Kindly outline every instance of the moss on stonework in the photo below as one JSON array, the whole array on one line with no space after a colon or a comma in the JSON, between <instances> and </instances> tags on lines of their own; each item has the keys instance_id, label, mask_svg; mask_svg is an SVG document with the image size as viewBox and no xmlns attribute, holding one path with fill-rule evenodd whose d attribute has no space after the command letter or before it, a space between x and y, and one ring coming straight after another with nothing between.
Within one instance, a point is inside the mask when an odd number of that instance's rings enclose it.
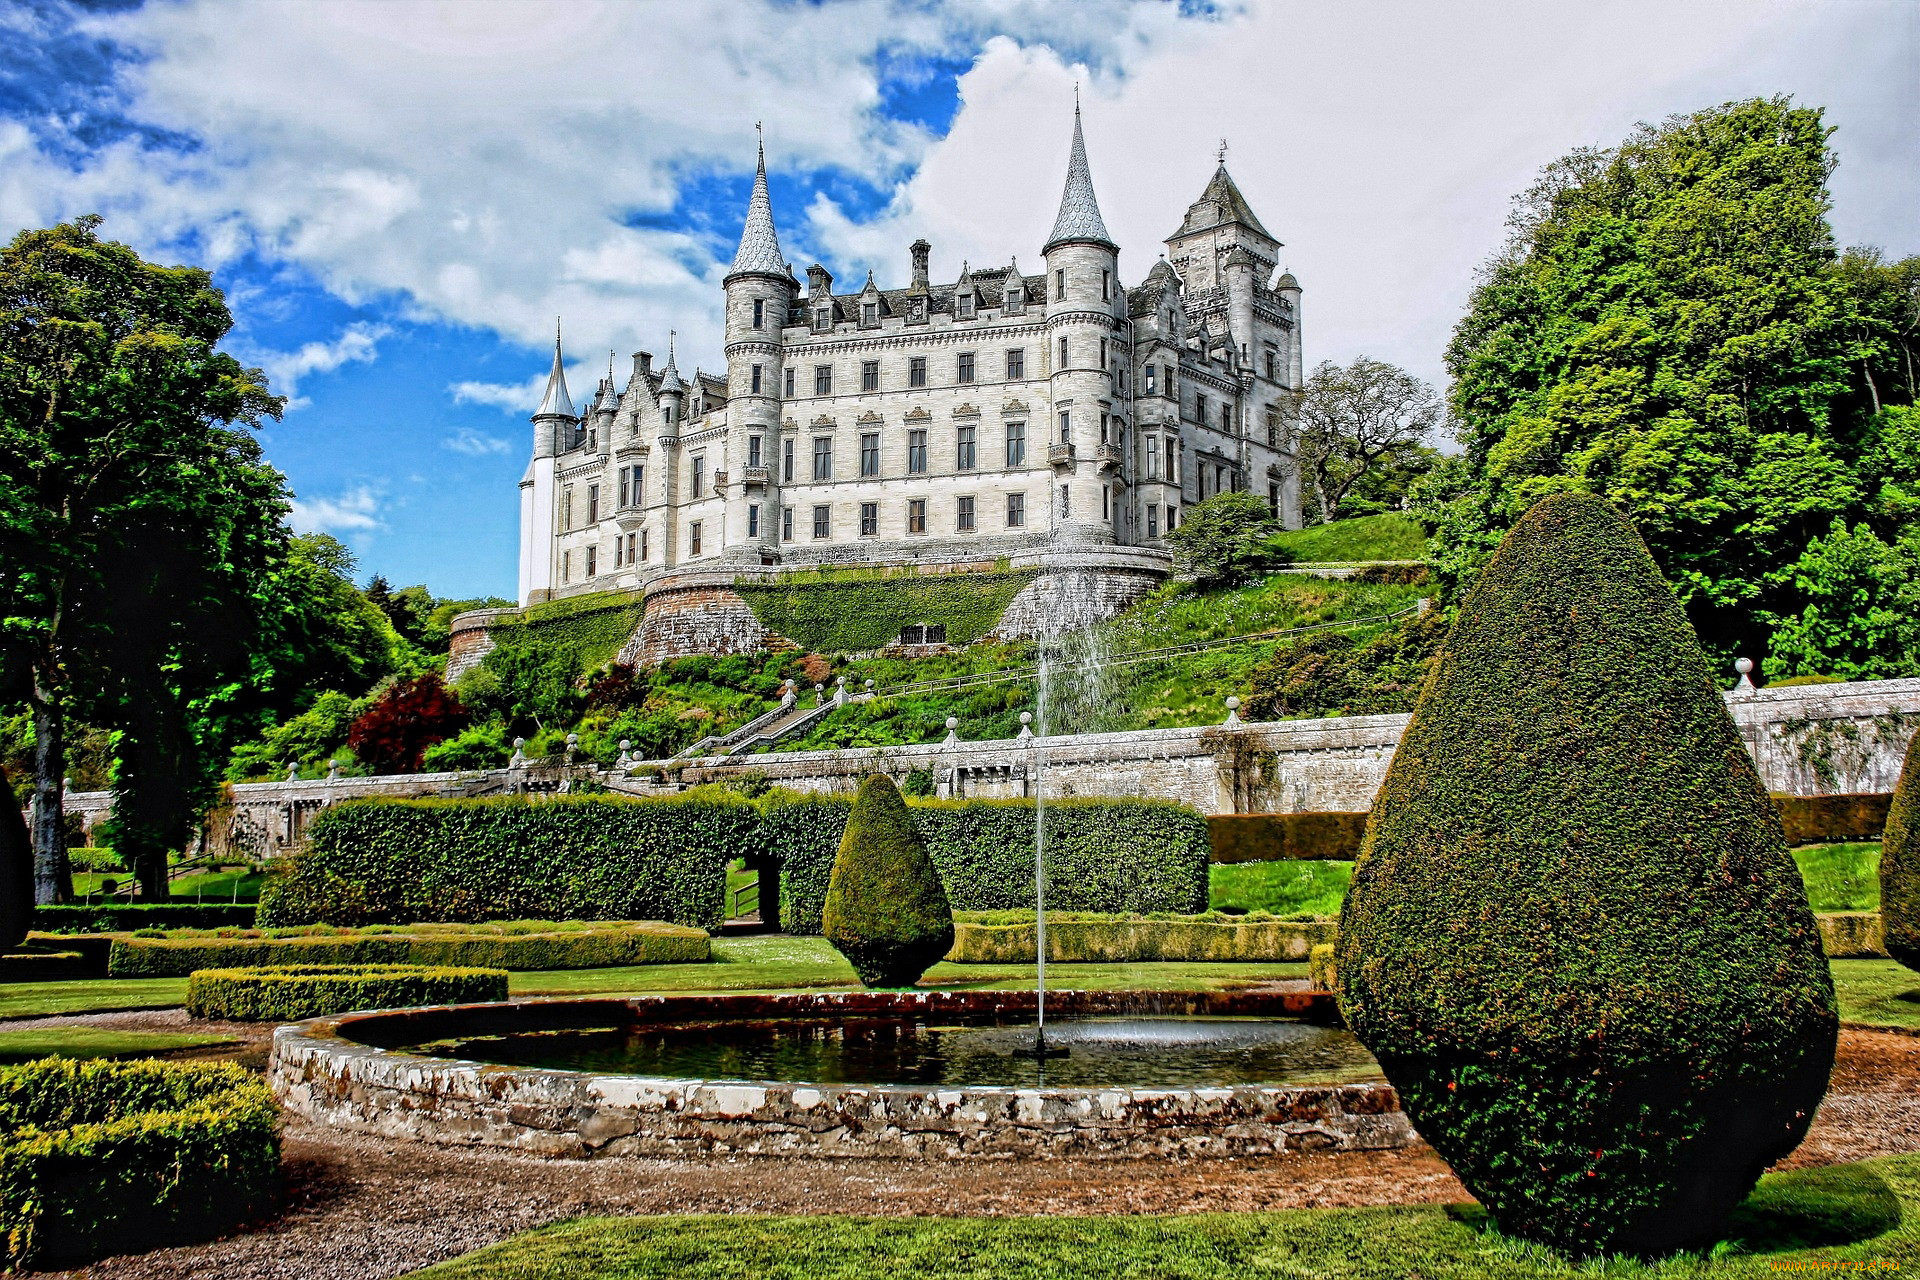
<instances>
[{"instance_id":1,"label":"moss on stonework","mask_svg":"<svg viewBox=\"0 0 1920 1280\"><path fill-rule=\"evenodd\" d=\"M891 576L845 570L787 576L774 585L740 580L734 587L764 626L812 651L825 653L872 651L897 642L904 627L927 625L944 627L946 643L965 646L981 638L996 626L1015 597L1038 577L1038 571L994 571L922 576Z\"/></svg>"}]
</instances>

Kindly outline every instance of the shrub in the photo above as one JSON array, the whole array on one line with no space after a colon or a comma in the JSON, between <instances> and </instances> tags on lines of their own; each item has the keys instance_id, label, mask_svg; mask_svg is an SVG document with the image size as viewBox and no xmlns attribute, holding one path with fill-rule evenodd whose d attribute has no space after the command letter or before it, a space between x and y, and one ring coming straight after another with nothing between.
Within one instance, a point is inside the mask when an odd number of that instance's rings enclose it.
<instances>
[{"instance_id":1,"label":"shrub","mask_svg":"<svg viewBox=\"0 0 1920 1280\"><path fill-rule=\"evenodd\" d=\"M1061 909L1132 913L1193 912L1206 906L1209 846L1205 818L1191 809L1166 801L1139 799L1067 799L1046 802L1049 904ZM961 911L1033 907L1034 807L1030 801L920 801L907 806L951 902ZM849 803L844 797L784 795L769 804L760 841L780 862L783 925L792 933L818 933L830 871L847 819Z\"/></svg>"},{"instance_id":2,"label":"shrub","mask_svg":"<svg viewBox=\"0 0 1920 1280\"><path fill-rule=\"evenodd\" d=\"M247 1021L294 1021L364 1009L504 1001L508 994L508 972L502 969L438 967L414 965L310 965L300 966L195 970L189 977L186 1005L189 1016Z\"/></svg>"},{"instance_id":3,"label":"shrub","mask_svg":"<svg viewBox=\"0 0 1920 1280\"><path fill-rule=\"evenodd\" d=\"M128 870L113 848L90 846L78 846L67 849L70 869L75 872L101 872L116 873Z\"/></svg>"},{"instance_id":4,"label":"shrub","mask_svg":"<svg viewBox=\"0 0 1920 1280\"><path fill-rule=\"evenodd\" d=\"M655 919L711 928L723 919L726 864L755 850L757 811L744 799L709 793L697 798L642 800L595 797L458 800L371 800L338 805L319 814L308 828L308 840L262 886L261 924L471 921L533 917L630 920Z\"/></svg>"},{"instance_id":5,"label":"shrub","mask_svg":"<svg viewBox=\"0 0 1920 1280\"><path fill-rule=\"evenodd\" d=\"M1773 795L1772 801L1780 817L1788 846L1879 840L1886 825L1892 796L1881 792L1817 796Z\"/></svg>"},{"instance_id":6,"label":"shrub","mask_svg":"<svg viewBox=\"0 0 1920 1280\"><path fill-rule=\"evenodd\" d=\"M1887 817L1880 866L1882 915L1884 920L1886 949L1890 956L1910 969L1920 969L1920 733L1916 733L1908 746Z\"/></svg>"},{"instance_id":7,"label":"shrub","mask_svg":"<svg viewBox=\"0 0 1920 1280\"><path fill-rule=\"evenodd\" d=\"M1356 857L1366 828L1367 813L1331 811L1302 813L1213 815L1207 818L1212 862L1225 864L1285 860L1318 860L1351 861Z\"/></svg>"},{"instance_id":8,"label":"shrub","mask_svg":"<svg viewBox=\"0 0 1920 1280\"><path fill-rule=\"evenodd\" d=\"M391 685L348 729L347 741L355 755L377 775L419 772L424 751L458 734L468 723L468 713L436 673L430 673Z\"/></svg>"},{"instance_id":9,"label":"shrub","mask_svg":"<svg viewBox=\"0 0 1920 1280\"><path fill-rule=\"evenodd\" d=\"M1877 912L1832 912L1816 914L1816 919L1821 933L1823 952L1830 958L1885 958L1888 954L1885 943L1883 916Z\"/></svg>"},{"instance_id":10,"label":"shrub","mask_svg":"<svg viewBox=\"0 0 1920 1280\"><path fill-rule=\"evenodd\" d=\"M1568 493L1543 500L1518 522L1472 588L1391 764L1343 910L1335 960L1343 1013L1395 1085L1411 1119L1506 1232L1574 1251L1658 1252L1710 1243L1763 1168L1797 1146L1824 1091L1838 1033L1834 994L1814 920L1776 818L1684 615L1634 529L1600 498Z\"/></svg>"},{"instance_id":11,"label":"shrub","mask_svg":"<svg viewBox=\"0 0 1920 1280\"><path fill-rule=\"evenodd\" d=\"M822 915L822 934L853 966L861 981L869 987L910 987L954 945L952 909L935 868L895 785L883 774L864 778L850 811L833 866Z\"/></svg>"},{"instance_id":12,"label":"shrub","mask_svg":"<svg viewBox=\"0 0 1920 1280\"><path fill-rule=\"evenodd\" d=\"M1200 587L1228 586L1242 581L1269 562L1266 541L1280 527L1265 501L1249 491L1225 491L1187 506L1182 512L1179 526L1166 535L1173 554L1175 571L1191 578Z\"/></svg>"},{"instance_id":13,"label":"shrub","mask_svg":"<svg viewBox=\"0 0 1920 1280\"><path fill-rule=\"evenodd\" d=\"M1089 913L1069 913L1058 918L1050 910L1047 924L1048 960L1059 963L1208 962L1283 962L1307 960L1314 945L1332 941L1336 926L1332 920L1285 921L1267 917L1229 916L1212 913L1193 917L1156 919L1140 916L1089 917ZM954 944L946 959L956 963L1033 963L1037 952L1037 928L1029 910L1024 921L992 922L956 916Z\"/></svg>"},{"instance_id":14,"label":"shrub","mask_svg":"<svg viewBox=\"0 0 1920 1280\"><path fill-rule=\"evenodd\" d=\"M248 928L256 922L255 904L185 903L75 904L46 905L33 908L33 925L37 930L68 933L109 933L154 928Z\"/></svg>"},{"instance_id":15,"label":"shrub","mask_svg":"<svg viewBox=\"0 0 1920 1280\"><path fill-rule=\"evenodd\" d=\"M224 1231L267 1208L276 1193L279 1176L277 1117L271 1094L262 1080L237 1065L50 1059L0 1070L0 1246L12 1268L85 1263L106 1253L140 1250Z\"/></svg>"},{"instance_id":16,"label":"shrub","mask_svg":"<svg viewBox=\"0 0 1920 1280\"><path fill-rule=\"evenodd\" d=\"M1332 942L1314 944L1309 952L1309 988L1320 992L1334 990L1337 985L1335 952L1336 948Z\"/></svg>"},{"instance_id":17,"label":"shrub","mask_svg":"<svg viewBox=\"0 0 1920 1280\"><path fill-rule=\"evenodd\" d=\"M113 977L184 976L200 969L272 965L416 965L495 968L513 971L592 968L707 961L711 944L703 930L654 922L611 922L579 926L546 922L514 922L508 926L462 925L417 925L402 929L368 928L356 930L302 929L200 933L177 932L153 937L114 938L107 968Z\"/></svg>"}]
</instances>

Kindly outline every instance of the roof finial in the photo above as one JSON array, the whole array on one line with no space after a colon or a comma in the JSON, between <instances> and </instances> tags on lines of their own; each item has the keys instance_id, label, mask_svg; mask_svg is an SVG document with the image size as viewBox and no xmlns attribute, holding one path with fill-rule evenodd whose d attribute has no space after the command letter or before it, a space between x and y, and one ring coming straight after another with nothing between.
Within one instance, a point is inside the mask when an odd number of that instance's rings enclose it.
<instances>
[{"instance_id":1,"label":"roof finial","mask_svg":"<svg viewBox=\"0 0 1920 1280\"><path fill-rule=\"evenodd\" d=\"M1222 136L1217 151L1216 158L1217 164L1224 166L1225 159L1228 149L1228 142L1226 138Z\"/></svg>"},{"instance_id":2,"label":"roof finial","mask_svg":"<svg viewBox=\"0 0 1920 1280\"><path fill-rule=\"evenodd\" d=\"M554 354L548 384L536 417L557 415L571 418L576 416L566 385L563 367L559 317L556 317L556 336Z\"/></svg>"},{"instance_id":3,"label":"roof finial","mask_svg":"<svg viewBox=\"0 0 1920 1280\"><path fill-rule=\"evenodd\" d=\"M760 123L756 121L756 130L760 135L755 177L742 235L729 275L752 273L784 277L787 273L787 267L779 245L772 216L767 183L764 150L764 135Z\"/></svg>"}]
</instances>

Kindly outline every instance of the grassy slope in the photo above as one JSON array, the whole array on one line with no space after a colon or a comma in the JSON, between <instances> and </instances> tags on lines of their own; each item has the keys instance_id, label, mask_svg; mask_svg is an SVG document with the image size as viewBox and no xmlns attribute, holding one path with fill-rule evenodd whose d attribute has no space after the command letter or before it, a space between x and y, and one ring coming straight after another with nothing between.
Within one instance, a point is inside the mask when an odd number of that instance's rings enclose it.
<instances>
[{"instance_id":1,"label":"grassy slope","mask_svg":"<svg viewBox=\"0 0 1920 1280\"><path fill-rule=\"evenodd\" d=\"M1298 562L1317 563L1393 560L1425 561L1427 553L1426 537L1420 526L1408 517L1394 512L1308 527L1275 535L1270 545Z\"/></svg>"},{"instance_id":2,"label":"grassy slope","mask_svg":"<svg viewBox=\"0 0 1920 1280\"><path fill-rule=\"evenodd\" d=\"M579 1219L547 1227L417 1273L419 1280L622 1280L671 1276L694 1280L853 1280L893 1274L935 1280L1207 1280L1227 1276L1450 1280L1517 1280L1545 1276L1746 1278L1850 1264L1893 1271L1920 1261L1920 1155L1769 1175L1735 1217L1729 1239L1708 1258L1687 1256L1648 1265L1625 1260L1580 1264L1498 1235L1478 1209L1460 1206L1292 1210L1260 1213L1029 1218L906 1218L702 1216Z\"/></svg>"},{"instance_id":3,"label":"grassy slope","mask_svg":"<svg viewBox=\"0 0 1920 1280\"><path fill-rule=\"evenodd\" d=\"M233 1043L232 1036L132 1031L85 1027L58 1027L47 1029L0 1031L0 1063L18 1063L50 1056L87 1059L141 1057L173 1050Z\"/></svg>"}]
</instances>

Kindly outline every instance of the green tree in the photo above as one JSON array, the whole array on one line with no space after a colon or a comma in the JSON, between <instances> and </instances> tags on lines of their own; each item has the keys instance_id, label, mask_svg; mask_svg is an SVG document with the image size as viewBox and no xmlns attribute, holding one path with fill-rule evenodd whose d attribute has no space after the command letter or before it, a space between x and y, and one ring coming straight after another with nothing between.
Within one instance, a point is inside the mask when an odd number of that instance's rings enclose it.
<instances>
[{"instance_id":1,"label":"green tree","mask_svg":"<svg viewBox=\"0 0 1920 1280\"><path fill-rule=\"evenodd\" d=\"M1805 891L1771 805L1678 602L1630 524L1597 496L1565 493L1542 500L1517 524L1466 595L1375 802L1338 931L1335 974L1343 1013L1397 1089L1410 1118L1506 1232L1578 1252L1662 1252L1711 1244L1764 1168L1797 1146L1825 1089L1839 1030L1833 988Z\"/></svg>"},{"instance_id":2,"label":"green tree","mask_svg":"<svg viewBox=\"0 0 1920 1280\"><path fill-rule=\"evenodd\" d=\"M1355 513L1347 507L1348 496L1371 479L1377 483L1393 471L1416 474L1431 467L1434 452L1425 445L1445 423L1446 406L1430 385L1396 366L1360 355L1347 368L1323 361L1309 378L1297 401L1297 426L1291 449L1323 524Z\"/></svg>"},{"instance_id":3,"label":"green tree","mask_svg":"<svg viewBox=\"0 0 1920 1280\"><path fill-rule=\"evenodd\" d=\"M1887 950L1893 958L1910 969L1920 969L1920 733L1916 733L1908 745L1886 824L1880 868L1882 907Z\"/></svg>"},{"instance_id":4,"label":"green tree","mask_svg":"<svg viewBox=\"0 0 1920 1280\"><path fill-rule=\"evenodd\" d=\"M77 708L97 725L145 736L152 750L180 740L179 719L215 685L243 684L250 673L228 660L258 634L259 584L284 553L286 493L246 430L281 412L262 375L215 349L232 324L224 301L204 270L148 264L126 246L98 239L92 217L16 236L0 253L0 701L26 703L34 716L34 835L37 896L45 902L71 893L60 814L67 718ZM194 633L189 627L218 617L232 624L224 634ZM158 688L160 707L143 712L141 701Z\"/></svg>"},{"instance_id":5,"label":"green tree","mask_svg":"<svg viewBox=\"0 0 1920 1280\"><path fill-rule=\"evenodd\" d=\"M851 962L863 983L870 987L910 987L952 948L954 935L951 905L899 790L887 776L874 773L861 782L833 865L822 915L822 935Z\"/></svg>"},{"instance_id":6,"label":"green tree","mask_svg":"<svg viewBox=\"0 0 1920 1280\"><path fill-rule=\"evenodd\" d=\"M1211 496L1184 509L1180 525L1166 535L1174 556L1175 569L1203 588L1232 585L1244 580L1266 562L1265 542L1279 527L1265 501L1250 492L1228 491Z\"/></svg>"},{"instance_id":7,"label":"green tree","mask_svg":"<svg viewBox=\"0 0 1920 1280\"><path fill-rule=\"evenodd\" d=\"M1876 408L1911 397L1911 347L1902 349L1898 269L1861 254L1843 269L1827 223L1832 155L1821 111L1777 99L1735 102L1642 128L1614 149L1576 151L1553 164L1516 204L1508 246L1489 263L1447 353L1463 456L1456 472L1426 492L1421 514L1434 531L1437 563L1456 586L1469 581L1516 518L1546 493L1585 490L1603 495L1636 521L1708 648L1720 657L1767 652L1766 614L1797 616L1803 603L1795 568L1811 542L1828 534L1835 520L1878 519L1860 463L1862 424ZM1790 675L1784 656L1767 669Z\"/></svg>"}]
</instances>

